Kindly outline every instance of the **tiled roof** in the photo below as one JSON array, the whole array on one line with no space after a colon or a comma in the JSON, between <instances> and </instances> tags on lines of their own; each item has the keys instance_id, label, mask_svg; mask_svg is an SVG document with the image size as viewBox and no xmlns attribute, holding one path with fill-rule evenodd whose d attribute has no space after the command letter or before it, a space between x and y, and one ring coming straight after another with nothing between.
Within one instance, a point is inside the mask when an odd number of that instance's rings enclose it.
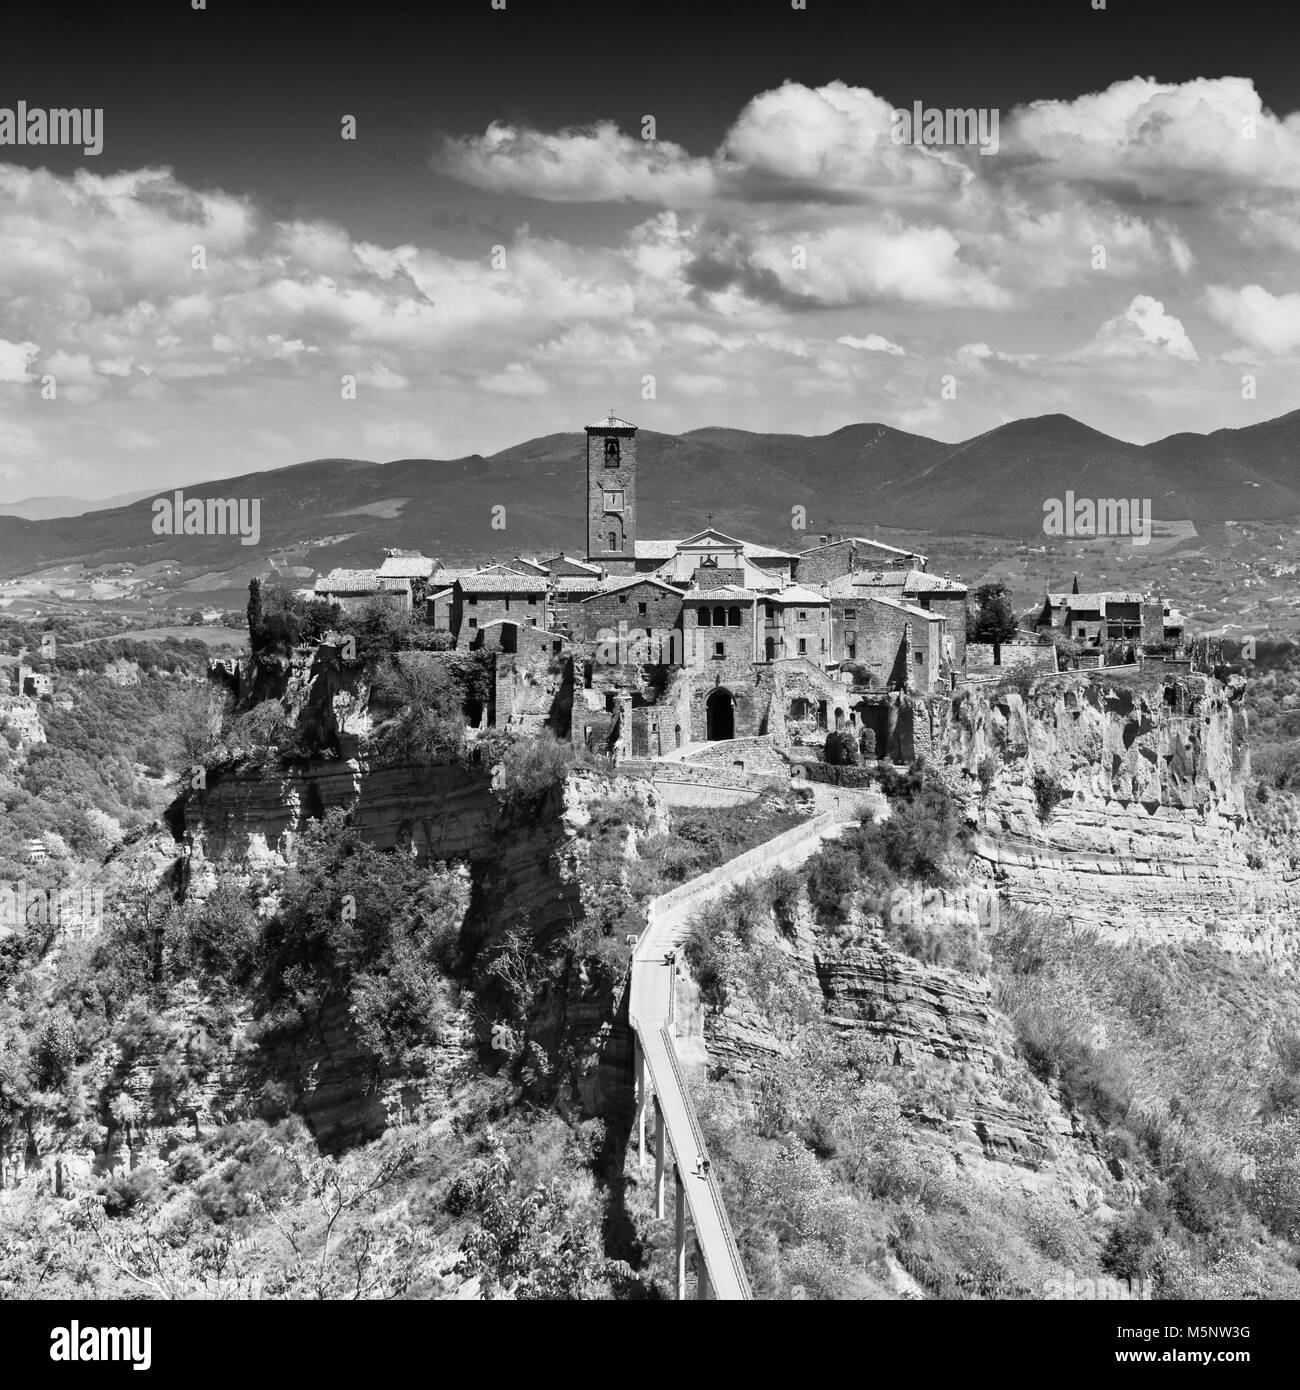
<instances>
[{"instance_id":1,"label":"tiled roof","mask_svg":"<svg viewBox=\"0 0 1300 1390\"><path fill-rule=\"evenodd\" d=\"M378 572L373 569L348 569L336 568L323 577L318 577L315 583L315 593L340 593L355 594L379 592L380 588Z\"/></svg>"},{"instance_id":2,"label":"tiled roof","mask_svg":"<svg viewBox=\"0 0 1300 1390\"><path fill-rule=\"evenodd\" d=\"M908 595L914 594L940 592L955 594L964 594L968 592L967 586L944 577L932 575L918 570L908 571L903 586L904 593Z\"/></svg>"},{"instance_id":3,"label":"tiled roof","mask_svg":"<svg viewBox=\"0 0 1300 1390\"><path fill-rule=\"evenodd\" d=\"M850 542L871 547L902 556L916 556L923 559L928 559L915 550L896 547L880 541L858 536L843 536L836 540L832 540L809 547L801 553L805 554L835 545Z\"/></svg>"},{"instance_id":4,"label":"tiled roof","mask_svg":"<svg viewBox=\"0 0 1300 1390\"><path fill-rule=\"evenodd\" d=\"M790 604L817 605L824 604L829 601L827 596L805 587L797 585L792 585L769 596L770 600Z\"/></svg>"},{"instance_id":5,"label":"tiled roof","mask_svg":"<svg viewBox=\"0 0 1300 1390\"><path fill-rule=\"evenodd\" d=\"M544 564L518 556L512 563L512 566L526 573L533 573L545 576L549 572Z\"/></svg>"},{"instance_id":6,"label":"tiled roof","mask_svg":"<svg viewBox=\"0 0 1300 1390\"><path fill-rule=\"evenodd\" d=\"M557 576L554 585L557 595L590 594L598 592L601 586L601 581L593 576Z\"/></svg>"},{"instance_id":7,"label":"tiled roof","mask_svg":"<svg viewBox=\"0 0 1300 1390\"><path fill-rule=\"evenodd\" d=\"M435 561L429 558L420 556L388 556L379 567L378 574L384 578L428 578L434 573Z\"/></svg>"},{"instance_id":8,"label":"tiled roof","mask_svg":"<svg viewBox=\"0 0 1300 1390\"><path fill-rule=\"evenodd\" d=\"M1053 606L1059 606L1074 612L1103 612L1108 605L1130 604L1141 604L1145 600L1140 593L1125 591L1097 591L1095 592L1062 595L1059 605L1053 599Z\"/></svg>"},{"instance_id":9,"label":"tiled roof","mask_svg":"<svg viewBox=\"0 0 1300 1390\"><path fill-rule=\"evenodd\" d=\"M634 542L634 555L636 559L667 559L675 555L679 542L675 540L649 539L644 540L639 539Z\"/></svg>"},{"instance_id":10,"label":"tiled roof","mask_svg":"<svg viewBox=\"0 0 1300 1390\"><path fill-rule=\"evenodd\" d=\"M559 564L571 565L587 571L594 576L598 576L600 572L600 567L580 560L573 556L557 554L539 562L543 567L548 569L552 566Z\"/></svg>"},{"instance_id":11,"label":"tiled roof","mask_svg":"<svg viewBox=\"0 0 1300 1390\"><path fill-rule=\"evenodd\" d=\"M755 596L753 592L736 586L725 586L720 588L707 590L703 589L687 591L683 597L688 601L706 601L715 602L734 601L738 598L747 598L751 599Z\"/></svg>"},{"instance_id":12,"label":"tiled roof","mask_svg":"<svg viewBox=\"0 0 1300 1390\"><path fill-rule=\"evenodd\" d=\"M586 427L587 430L595 431L615 429L635 429L636 427L629 422L616 417L612 413L607 416Z\"/></svg>"},{"instance_id":13,"label":"tiled roof","mask_svg":"<svg viewBox=\"0 0 1300 1390\"><path fill-rule=\"evenodd\" d=\"M645 584L649 584L669 593L680 595L682 590L653 575L640 574L631 576L615 576L600 582L597 591L602 595Z\"/></svg>"},{"instance_id":14,"label":"tiled roof","mask_svg":"<svg viewBox=\"0 0 1300 1390\"><path fill-rule=\"evenodd\" d=\"M462 590L471 593L545 593L548 583L543 577L526 575L515 572L502 573L475 573L460 579Z\"/></svg>"},{"instance_id":15,"label":"tiled roof","mask_svg":"<svg viewBox=\"0 0 1300 1390\"><path fill-rule=\"evenodd\" d=\"M865 601L872 603L882 604L906 612L910 615L930 621L936 622L945 620L944 615L933 612L905 602L878 596L871 596Z\"/></svg>"}]
</instances>

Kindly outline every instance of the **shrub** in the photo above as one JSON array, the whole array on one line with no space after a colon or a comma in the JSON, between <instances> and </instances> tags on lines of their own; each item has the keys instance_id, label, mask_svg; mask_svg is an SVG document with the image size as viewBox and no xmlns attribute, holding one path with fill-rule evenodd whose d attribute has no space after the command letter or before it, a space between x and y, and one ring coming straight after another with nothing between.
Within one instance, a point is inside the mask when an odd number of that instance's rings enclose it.
<instances>
[{"instance_id":1,"label":"shrub","mask_svg":"<svg viewBox=\"0 0 1300 1390\"><path fill-rule=\"evenodd\" d=\"M810 903L820 920L833 922L846 914L853 895L860 886L857 859L846 847L833 843L824 847L809 861L805 878Z\"/></svg>"},{"instance_id":2,"label":"shrub","mask_svg":"<svg viewBox=\"0 0 1300 1390\"><path fill-rule=\"evenodd\" d=\"M987 797L993 785L996 778L998 764L996 759L991 753L985 755L979 762L977 769L977 775L982 795Z\"/></svg>"},{"instance_id":3,"label":"shrub","mask_svg":"<svg viewBox=\"0 0 1300 1390\"><path fill-rule=\"evenodd\" d=\"M845 730L834 730L829 733L826 740L823 757L826 763L834 766L855 765L859 762L859 749L851 733Z\"/></svg>"},{"instance_id":4,"label":"shrub","mask_svg":"<svg viewBox=\"0 0 1300 1390\"><path fill-rule=\"evenodd\" d=\"M859 752L863 761L871 761L877 757L877 743L875 731L868 727L862 727L859 738Z\"/></svg>"},{"instance_id":5,"label":"shrub","mask_svg":"<svg viewBox=\"0 0 1300 1390\"><path fill-rule=\"evenodd\" d=\"M1045 822L1059 803L1068 797L1069 793L1063 788L1059 780L1047 773L1042 769L1036 769L1033 776L1032 784L1035 801L1040 820Z\"/></svg>"},{"instance_id":6,"label":"shrub","mask_svg":"<svg viewBox=\"0 0 1300 1390\"><path fill-rule=\"evenodd\" d=\"M523 738L512 741L500 763L495 788L502 808L508 817L523 818L537 814L548 794L561 784L575 762L575 753L570 743L558 740L548 732L534 738Z\"/></svg>"},{"instance_id":7,"label":"shrub","mask_svg":"<svg viewBox=\"0 0 1300 1390\"><path fill-rule=\"evenodd\" d=\"M1160 1236L1160 1229L1150 1212L1139 1206L1116 1219L1108 1234L1100 1259L1101 1268L1114 1278L1127 1279L1145 1278L1150 1270Z\"/></svg>"}]
</instances>

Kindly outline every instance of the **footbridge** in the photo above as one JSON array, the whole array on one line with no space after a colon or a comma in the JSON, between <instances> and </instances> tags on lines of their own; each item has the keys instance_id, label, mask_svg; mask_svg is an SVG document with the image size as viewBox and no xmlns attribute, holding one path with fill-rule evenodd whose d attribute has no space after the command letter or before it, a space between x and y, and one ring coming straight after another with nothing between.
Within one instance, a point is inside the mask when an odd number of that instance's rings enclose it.
<instances>
[{"instance_id":1,"label":"footbridge","mask_svg":"<svg viewBox=\"0 0 1300 1390\"><path fill-rule=\"evenodd\" d=\"M667 1168L671 1151L674 1194L676 1297L686 1297L687 1214L694 1231L697 1297L742 1300L753 1297L727 1216L718 1179L712 1167L675 1044L674 1007L677 956L701 907L741 883L802 864L828 839L838 836L846 824L857 821L881 800L877 794L843 794L832 807L799 826L651 901L646 924L633 953L629 1013L636 1044L638 1155L643 1172L646 1165L646 1133L651 1105L654 1113L655 1217L665 1218Z\"/></svg>"}]
</instances>

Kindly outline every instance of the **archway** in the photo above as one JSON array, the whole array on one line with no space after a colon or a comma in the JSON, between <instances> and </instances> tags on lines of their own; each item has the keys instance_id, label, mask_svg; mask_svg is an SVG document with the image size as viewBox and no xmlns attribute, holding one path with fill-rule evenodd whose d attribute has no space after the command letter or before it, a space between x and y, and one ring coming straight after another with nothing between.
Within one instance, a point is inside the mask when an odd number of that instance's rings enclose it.
<instances>
[{"instance_id":1,"label":"archway","mask_svg":"<svg viewBox=\"0 0 1300 1390\"><path fill-rule=\"evenodd\" d=\"M712 741L728 740L734 738L734 700L731 692L726 687L719 687L710 693L706 702L706 714L707 740Z\"/></svg>"}]
</instances>

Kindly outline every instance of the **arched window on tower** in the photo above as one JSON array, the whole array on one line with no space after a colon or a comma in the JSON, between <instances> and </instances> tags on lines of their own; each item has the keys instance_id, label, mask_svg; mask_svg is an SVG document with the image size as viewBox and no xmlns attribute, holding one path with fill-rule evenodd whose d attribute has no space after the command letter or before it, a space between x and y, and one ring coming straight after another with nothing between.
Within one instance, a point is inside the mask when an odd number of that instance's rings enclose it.
<instances>
[{"instance_id":1,"label":"arched window on tower","mask_svg":"<svg viewBox=\"0 0 1300 1390\"><path fill-rule=\"evenodd\" d=\"M701 607L698 611L698 626L702 627L711 626L711 612L709 608L705 607Z\"/></svg>"},{"instance_id":2,"label":"arched window on tower","mask_svg":"<svg viewBox=\"0 0 1300 1390\"><path fill-rule=\"evenodd\" d=\"M713 608L713 625L721 627L726 625L726 618L725 609L721 606Z\"/></svg>"},{"instance_id":3,"label":"arched window on tower","mask_svg":"<svg viewBox=\"0 0 1300 1390\"><path fill-rule=\"evenodd\" d=\"M619 548L617 534L614 530L608 533L608 549L612 551Z\"/></svg>"},{"instance_id":4,"label":"arched window on tower","mask_svg":"<svg viewBox=\"0 0 1300 1390\"><path fill-rule=\"evenodd\" d=\"M741 626L741 611L739 607L732 607L728 610L727 621L729 626Z\"/></svg>"},{"instance_id":5,"label":"arched window on tower","mask_svg":"<svg viewBox=\"0 0 1300 1390\"><path fill-rule=\"evenodd\" d=\"M604 462L606 468L618 468L620 461L620 442L618 436L607 436L604 441Z\"/></svg>"}]
</instances>

